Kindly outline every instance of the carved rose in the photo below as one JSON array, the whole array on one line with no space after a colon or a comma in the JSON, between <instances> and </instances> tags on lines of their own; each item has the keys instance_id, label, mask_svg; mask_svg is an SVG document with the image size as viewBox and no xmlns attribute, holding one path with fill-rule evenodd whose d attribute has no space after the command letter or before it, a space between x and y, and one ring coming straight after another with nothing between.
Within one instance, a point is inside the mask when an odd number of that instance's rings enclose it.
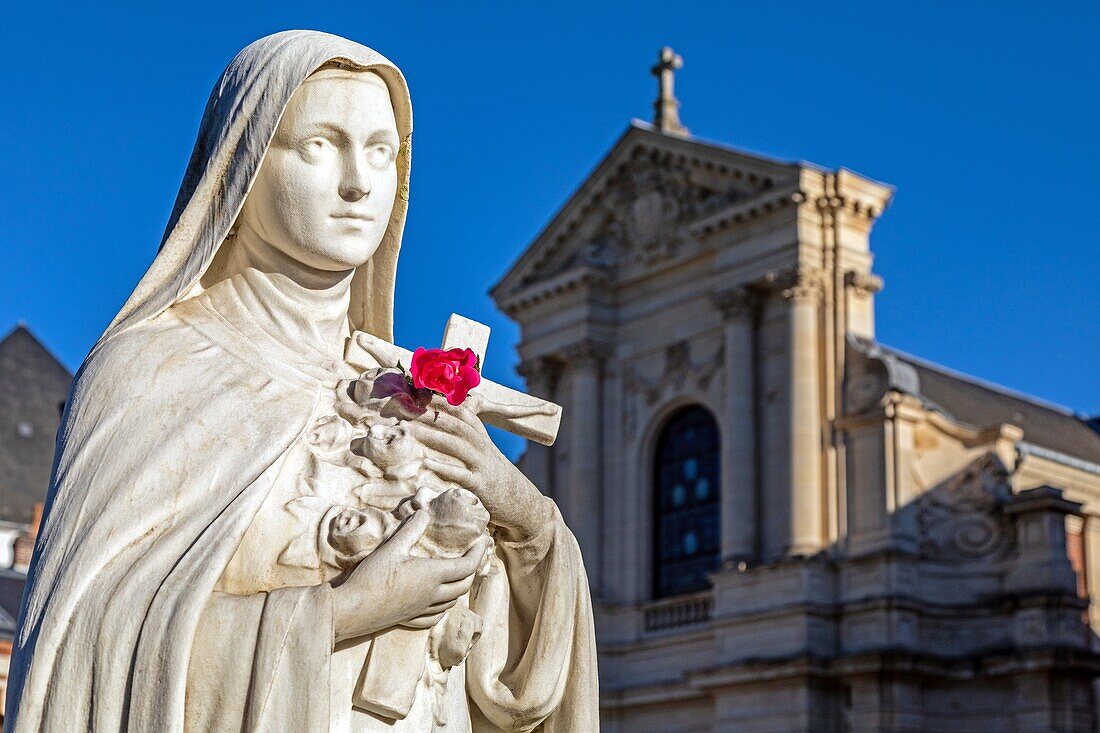
<instances>
[{"instance_id":1,"label":"carved rose","mask_svg":"<svg viewBox=\"0 0 1100 733\"><path fill-rule=\"evenodd\" d=\"M370 427L365 437L359 438L351 442L351 453L366 459L383 472L385 478L398 481L412 479L421 469L424 456L423 448L408 433L404 427L397 425L375 424Z\"/></svg>"},{"instance_id":2,"label":"carved rose","mask_svg":"<svg viewBox=\"0 0 1100 733\"><path fill-rule=\"evenodd\" d=\"M477 497L466 489L458 488L440 491L427 487L420 487L415 495L404 500L392 513L403 521L417 511L428 511L433 519L416 545L427 557L457 557L466 552L486 532L490 515Z\"/></svg>"},{"instance_id":3,"label":"carved rose","mask_svg":"<svg viewBox=\"0 0 1100 733\"><path fill-rule=\"evenodd\" d=\"M337 409L344 409L345 417L352 423L367 424L377 416L389 420L412 420L423 415L430 400L430 394L412 389L405 374L396 369L375 368L365 371L358 380L351 383L350 397L361 410L349 409L347 405L338 404Z\"/></svg>"},{"instance_id":4,"label":"carved rose","mask_svg":"<svg viewBox=\"0 0 1100 733\"><path fill-rule=\"evenodd\" d=\"M443 395L451 405L461 404L466 398L469 391L480 383L481 376L478 370L478 358L475 352L469 348L437 349L426 349L420 346L413 354L409 371L413 387L417 389L426 389Z\"/></svg>"}]
</instances>

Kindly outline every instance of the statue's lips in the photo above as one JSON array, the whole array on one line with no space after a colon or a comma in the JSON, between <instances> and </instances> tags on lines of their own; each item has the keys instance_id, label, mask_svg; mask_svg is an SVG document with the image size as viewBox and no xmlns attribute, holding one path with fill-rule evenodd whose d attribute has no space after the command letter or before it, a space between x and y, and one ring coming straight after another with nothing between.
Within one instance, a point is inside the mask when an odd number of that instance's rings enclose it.
<instances>
[{"instance_id":1,"label":"statue's lips","mask_svg":"<svg viewBox=\"0 0 1100 733\"><path fill-rule=\"evenodd\" d=\"M335 219L343 219L358 220L366 222L372 222L376 219L374 216L366 214L350 213L337 213L330 216Z\"/></svg>"}]
</instances>

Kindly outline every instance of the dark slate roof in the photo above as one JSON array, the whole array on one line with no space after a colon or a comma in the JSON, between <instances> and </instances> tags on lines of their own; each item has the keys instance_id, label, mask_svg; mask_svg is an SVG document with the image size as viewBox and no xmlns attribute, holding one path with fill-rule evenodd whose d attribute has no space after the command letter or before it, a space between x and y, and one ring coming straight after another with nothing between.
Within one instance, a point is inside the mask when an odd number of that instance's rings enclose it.
<instances>
[{"instance_id":1,"label":"dark slate roof","mask_svg":"<svg viewBox=\"0 0 1100 733\"><path fill-rule=\"evenodd\" d=\"M18 571L10 569L0 569L0 639L13 639L20 608L21 600L26 580L26 575Z\"/></svg>"},{"instance_id":2,"label":"dark slate roof","mask_svg":"<svg viewBox=\"0 0 1100 733\"><path fill-rule=\"evenodd\" d=\"M920 397L926 404L960 422L975 426L1009 423L1024 429L1024 442L1095 464L1100 465L1100 434L1095 421L1067 409L949 369L880 344L862 339L850 339L857 357L882 362L889 376L890 388Z\"/></svg>"},{"instance_id":3,"label":"dark slate roof","mask_svg":"<svg viewBox=\"0 0 1100 733\"><path fill-rule=\"evenodd\" d=\"M60 408L67 396L73 375L23 326L19 325L0 342L0 520L31 523L34 504L44 500L51 472L56 432L60 421Z\"/></svg>"}]
</instances>

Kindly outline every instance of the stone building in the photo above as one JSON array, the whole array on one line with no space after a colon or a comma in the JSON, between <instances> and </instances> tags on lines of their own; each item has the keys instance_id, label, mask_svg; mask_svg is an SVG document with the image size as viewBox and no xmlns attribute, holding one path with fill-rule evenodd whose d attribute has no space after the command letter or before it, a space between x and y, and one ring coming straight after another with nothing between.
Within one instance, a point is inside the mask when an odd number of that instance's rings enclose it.
<instances>
[{"instance_id":1,"label":"stone building","mask_svg":"<svg viewBox=\"0 0 1100 733\"><path fill-rule=\"evenodd\" d=\"M666 49L654 71L662 80L654 124L634 122L492 291L496 304L521 326L521 371L531 392L564 405L562 433L553 448L530 445L520 465L558 503L582 546L596 603L604 732L926 731L1095 731L1097 725L1095 632L1100 619L1090 601L1099 591L1100 434L1074 413L904 354L875 341L874 299L883 284L872 268L870 232L891 201L892 188L847 170L773 160L695 138L680 124L671 78L680 59Z\"/></svg>"},{"instance_id":2,"label":"stone building","mask_svg":"<svg viewBox=\"0 0 1100 733\"><path fill-rule=\"evenodd\" d=\"M19 325L0 341L0 718L3 714L3 704L11 646L24 585L52 466L55 438L72 375L25 326Z\"/></svg>"}]
</instances>

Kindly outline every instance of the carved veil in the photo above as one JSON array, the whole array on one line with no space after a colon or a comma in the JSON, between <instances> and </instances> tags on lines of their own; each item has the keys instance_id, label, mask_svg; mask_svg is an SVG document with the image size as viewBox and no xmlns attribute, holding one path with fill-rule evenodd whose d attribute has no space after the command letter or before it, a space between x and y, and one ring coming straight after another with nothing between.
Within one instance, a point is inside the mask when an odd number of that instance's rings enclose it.
<instances>
[{"instance_id":1,"label":"carved veil","mask_svg":"<svg viewBox=\"0 0 1100 733\"><path fill-rule=\"evenodd\" d=\"M243 49L223 72L206 106L198 137L156 258L104 334L99 344L140 322L150 319L180 300L197 294L201 279L237 217L290 98L307 77L326 63L335 61L357 70L370 70L382 77L388 87L402 147L397 161L399 187L388 228L376 253L354 276L349 314L353 327L392 342L394 280L408 204L411 151L412 115L408 86L398 68L374 50L340 37L315 31L286 31L263 38Z\"/></svg>"}]
</instances>

